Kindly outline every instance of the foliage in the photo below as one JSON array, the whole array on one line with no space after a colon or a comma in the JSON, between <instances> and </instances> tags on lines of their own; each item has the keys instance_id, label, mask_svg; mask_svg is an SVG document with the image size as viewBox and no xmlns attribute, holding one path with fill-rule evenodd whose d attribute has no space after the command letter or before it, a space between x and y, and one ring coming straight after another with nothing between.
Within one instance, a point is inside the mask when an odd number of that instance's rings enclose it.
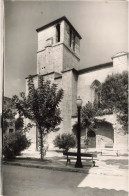
<instances>
[{"instance_id":1,"label":"foliage","mask_svg":"<svg viewBox=\"0 0 129 196\"><path fill-rule=\"evenodd\" d=\"M10 108L8 108L4 107L2 115L3 117L3 133L5 133L5 132L9 126L13 126L15 123L15 118L16 112L15 112Z\"/></svg>"},{"instance_id":2,"label":"foliage","mask_svg":"<svg viewBox=\"0 0 129 196\"><path fill-rule=\"evenodd\" d=\"M11 98L9 98L9 104L7 101L7 105L5 100L4 100L2 118L3 116L3 133L7 132L6 131L10 126L15 127L16 132L18 130L23 130L24 124L23 118L20 115L17 119L16 116L17 113Z\"/></svg>"},{"instance_id":3,"label":"foliage","mask_svg":"<svg viewBox=\"0 0 129 196\"><path fill-rule=\"evenodd\" d=\"M128 73L126 72L121 73L123 74L117 74L108 76L105 81L102 85L101 94L101 100L102 104L105 109L109 109L116 113L117 114L117 118L120 124L122 124L124 129L127 131L128 125Z\"/></svg>"},{"instance_id":4,"label":"foliage","mask_svg":"<svg viewBox=\"0 0 129 196\"><path fill-rule=\"evenodd\" d=\"M22 117L20 115L15 121L15 130L17 131L18 130L22 130L24 126L24 121Z\"/></svg>"},{"instance_id":5,"label":"foliage","mask_svg":"<svg viewBox=\"0 0 129 196\"><path fill-rule=\"evenodd\" d=\"M128 73L126 72L121 73L123 74L116 74L108 76L105 81L99 88L98 91L101 92L101 102L98 108L96 101L93 104L89 102L82 108L82 113L81 117L82 123L82 128L89 128L93 129L97 121L96 116L100 116L108 114L112 114L114 111L117 115L117 118L119 122L119 123L123 125L123 129L127 132L128 126Z\"/></svg>"},{"instance_id":6,"label":"foliage","mask_svg":"<svg viewBox=\"0 0 129 196\"><path fill-rule=\"evenodd\" d=\"M96 135L94 131L90 130L87 132L87 137L95 137Z\"/></svg>"},{"instance_id":7,"label":"foliage","mask_svg":"<svg viewBox=\"0 0 129 196\"><path fill-rule=\"evenodd\" d=\"M89 102L84 106L82 107L81 114L81 129L86 129L86 132L90 134L86 136L90 137L94 137L92 136L91 136L93 132L93 131L96 127L98 124L99 123L103 121L104 120L99 120L95 118L98 114L98 112L99 108L98 108L96 103L95 102L93 103ZM73 126L73 131L76 135L78 123L76 122Z\"/></svg>"},{"instance_id":8,"label":"foliage","mask_svg":"<svg viewBox=\"0 0 129 196\"><path fill-rule=\"evenodd\" d=\"M93 103L93 104L90 102L89 102L84 106L82 107L81 116L81 120L82 128L90 128L92 129L94 127L95 123L95 117L97 113L97 109L96 104Z\"/></svg>"},{"instance_id":9,"label":"foliage","mask_svg":"<svg viewBox=\"0 0 129 196\"><path fill-rule=\"evenodd\" d=\"M31 143L30 142L26 137L25 133L24 135L23 132L19 131L16 131L18 132L8 134L4 134L3 137L3 154L5 158L13 158L18 155L20 155L20 152L24 150L29 147Z\"/></svg>"},{"instance_id":10,"label":"foliage","mask_svg":"<svg viewBox=\"0 0 129 196\"><path fill-rule=\"evenodd\" d=\"M74 135L73 134L69 134L63 133L61 136L60 134L58 135L57 136L53 142L56 148L57 146L59 149L63 149L64 151L68 152L69 149L72 148L76 146L76 139Z\"/></svg>"},{"instance_id":11,"label":"foliage","mask_svg":"<svg viewBox=\"0 0 129 196\"><path fill-rule=\"evenodd\" d=\"M33 80L33 76L29 76L28 79L28 94L29 95L25 96L25 93L21 93L19 98L16 94L13 98L13 100L17 109L20 114L29 119L36 124L37 128L39 129L40 139L40 148L41 158L43 161L43 147L44 149L43 138L44 138L46 134L55 129L56 126L59 125L62 120L60 116L60 110L59 105L63 97L63 89L57 90L57 85L55 84L51 84L50 81L45 81L43 80L43 76L38 76L38 86L39 87L35 88Z\"/></svg>"}]
</instances>

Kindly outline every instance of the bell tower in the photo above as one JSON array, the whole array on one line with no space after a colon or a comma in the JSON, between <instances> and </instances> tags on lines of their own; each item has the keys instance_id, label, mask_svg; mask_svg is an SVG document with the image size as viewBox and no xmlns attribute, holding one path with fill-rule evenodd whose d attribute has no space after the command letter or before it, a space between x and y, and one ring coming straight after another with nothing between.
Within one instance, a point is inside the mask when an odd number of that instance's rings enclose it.
<instances>
[{"instance_id":1,"label":"bell tower","mask_svg":"<svg viewBox=\"0 0 129 196\"><path fill-rule=\"evenodd\" d=\"M37 29L36 30L38 34L38 41L37 62L37 74L45 75L54 72L60 73L60 74L64 71L71 69L74 69L78 70L80 59L80 41L81 37L79 34L65 16L64 16L44 26Z\"/></svg>"}]
</instances>

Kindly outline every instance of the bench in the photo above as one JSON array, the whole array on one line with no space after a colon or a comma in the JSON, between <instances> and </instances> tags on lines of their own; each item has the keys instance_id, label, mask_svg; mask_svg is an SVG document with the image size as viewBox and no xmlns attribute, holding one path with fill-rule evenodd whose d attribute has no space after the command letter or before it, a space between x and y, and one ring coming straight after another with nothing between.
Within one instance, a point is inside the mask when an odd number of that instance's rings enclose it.
<instances>
[{"instance_id":1,"label":"bench","mask_svg":"<svg viewBox=\"0 0 129 196\"><path fill-rule=\"evenodd\" d=\"M69 162L70 165L71 163L69 156L77 156L77 153L75 152L62 152L64 153L62 154L67 156L66 166ZM95 165L95 161L93 161L93 157L95 157L95 155L90 153L81 153L81 157L91 157L92 163L92 167L96 166ZM97 155L96 154L96 156L97 156Z\"/></svg>"},{"instance_id":2,"label":"bench","mask_svg":"<svg viewBox=\"0 0 129 196\"><path fill-rule=\"evenodd\" d=\"M108 147L101 149L100 151L101 155L102 155L107 152L108 153L110 154L113 153L114 152L118 157L119 155L119 150L118 149L106 148ZM111 153L110 153L110 152L111 152Z\"/></svg>"}]
</instances>

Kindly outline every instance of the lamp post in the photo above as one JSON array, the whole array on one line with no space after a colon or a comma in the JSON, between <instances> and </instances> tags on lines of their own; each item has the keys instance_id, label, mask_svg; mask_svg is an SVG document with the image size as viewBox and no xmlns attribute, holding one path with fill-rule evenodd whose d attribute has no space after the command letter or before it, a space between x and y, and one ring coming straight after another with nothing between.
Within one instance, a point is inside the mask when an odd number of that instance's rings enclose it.
<instances>
[{"instance_id":1,"label":"lamp post","mask_svg":"<svg viewBox=\"0 0 129 196\"><path fill-rule=\"evenodd\" d=\"M82 99L79 97L78 97L76 102L78 111L78 122L77 137L77 160L75 166L77 168L82 168L83 166L81 160L81 156L80 141L81 132L80 123L80 112L82 105Z\"/></svg>"}]
</instances>

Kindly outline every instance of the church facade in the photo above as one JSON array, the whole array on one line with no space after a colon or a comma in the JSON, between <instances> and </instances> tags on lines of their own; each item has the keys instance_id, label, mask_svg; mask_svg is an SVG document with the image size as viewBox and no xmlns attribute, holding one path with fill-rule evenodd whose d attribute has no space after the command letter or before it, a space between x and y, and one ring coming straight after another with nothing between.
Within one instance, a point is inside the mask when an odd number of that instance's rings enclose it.
<instances>
[{"instance_id":1,"label":"church facade","mask_svg":"<svg viewBox=\"0 0 129 196\"><path fill-rule=\"evenodd\" d=\"M80 46L81 36L69 21L66 17L62 17L36 30L38 35L37 67L37 74L33 76L35 87L39 86L38 85L38 75L42 75L45 80L49 80L53 83L57 83L59 90L61 87L64 91L64 96L62 101L60 105L61 111L61 115L63 119L59 127L59 131L50 133L47 138L50 150L53 146L53 141L56 135L60 133L73 133L73 126L77 120L77 111L76 100L79 95L83 102L83 107L88 101L93 102L96 96L95 87L103 82L104 82L107 76L116 73L121 73L127 69L128 58L128 54L124 52L121 52L112 57L112 61L110 62L83 69L80 69ZM123 148L127 147L127 135L124 134L121 126L117 124L116 118L114 114L105 116L101 117L105 119L105 123L101 123L95 131L95 137L91 139L89 143L89 147L97 148L101 147L105 147L109 145L116 149L119 145ZM30 132L29 135L32 140L33 144L33 148L38 148L38 136L36 129ZM82 129L82 143L86 133L86 131ZM26 81L26 94L28 90L27 87L27 78Z\"/></svg>"}]
</instances>

